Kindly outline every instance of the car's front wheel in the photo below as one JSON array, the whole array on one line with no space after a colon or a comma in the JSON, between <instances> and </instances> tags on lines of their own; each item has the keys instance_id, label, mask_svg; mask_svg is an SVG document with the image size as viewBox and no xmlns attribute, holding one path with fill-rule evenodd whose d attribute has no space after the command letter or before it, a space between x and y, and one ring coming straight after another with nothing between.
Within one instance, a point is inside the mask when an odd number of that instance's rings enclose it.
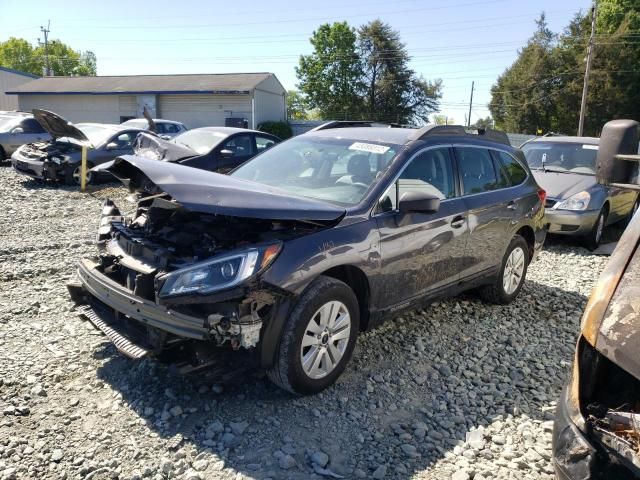
<instances>
[{"instance_id":1,"label":"car's front wheel","mask_svg":"<svg viewBox=\"0 0 640 480\"><path fill-rule=\"evenodd\" d=\"M268 372L269 378L280 387L296 394L311 394L319 392L333 384L344 370L352 354L359 330L359 314L358 303L354 293L349 286L337 279L321 276L307 288L293 308L282 333L274 365Z\"/></svg>"},{"instance_id":2,"label":"car's front wheel","mask_svg":"<svg viewBox=\"0 0 640 480\"><path fill-rule=\"evenodd\" d=\"M79 162L77 165L73 165L69 166L65 172L65 184L70 185L81 185L81 165ZM89 170L94 166L88 163L86 169L85 184L87 185L91 184L93 180L93 173Z\"/></svg>"},{"instance_id":3,"label":"car's front wheel","mask_svg":"<svg viewBox=\"0 0 640 480\"><path fill-rule=\"evenodd\" d=\"M481 296L486 300L498 304L510 304L518 295L523 286L527 271L530 259L529 246L524 238L519 235L515 235L509 245L502 260L500 272L491 285L484 286L480 291Z\"/></svg>"},{"instance_id":4,"label":"car's front wheel","mask_svg":"<svg viewBox=\"0 0 640 480\"><path fill-rule=\"evenodd\" d=\"M606 226L607 214L606 204L600 212L592 229L588 235L584 238L584 243L587 248L592 251L598 248L602 239L603 234L605 226Z\"/></svg>"}]
</instances>

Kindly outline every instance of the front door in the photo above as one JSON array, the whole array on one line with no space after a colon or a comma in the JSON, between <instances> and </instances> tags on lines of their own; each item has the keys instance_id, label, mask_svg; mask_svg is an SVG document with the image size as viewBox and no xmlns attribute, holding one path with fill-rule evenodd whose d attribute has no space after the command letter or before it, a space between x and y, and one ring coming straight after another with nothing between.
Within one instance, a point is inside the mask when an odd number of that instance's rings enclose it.
<instances>
[{"instance_id":1,"label":"front door","mask_svg":"<svg viewBox=\"0 0 640 480\"><path fill-rule=\"evenodd\" d=\"M396 182L391 185L381 200L376 219L380 235L381 269L381 285L378 304L381 309L403 304L413 299L458 281L464 262L464 255L468 232L465 203L458 195L451 152L449 147L438 147L424 150L412 158ZM438 211L430 214L420 213L409 213L403 214L398 211L398 200L406 191L425 190L440 197L441 203Z\"/></svg>"}]
</instances>

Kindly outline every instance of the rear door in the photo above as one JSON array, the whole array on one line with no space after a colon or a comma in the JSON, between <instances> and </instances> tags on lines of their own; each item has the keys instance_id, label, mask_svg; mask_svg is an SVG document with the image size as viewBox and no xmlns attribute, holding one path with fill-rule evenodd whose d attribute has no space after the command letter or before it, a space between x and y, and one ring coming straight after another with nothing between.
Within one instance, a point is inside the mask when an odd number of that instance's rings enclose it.
<instances>
[{"instance_id":1,"label":"rear door","mask_svg":"<svg viewBox=\"0 0 640 480\"><path fill-rule=\"evenodd\" d=\"M459 170L462 195L468 212L469 239L465 253L466 263L462 273L464 279L489 273L500 264L505 251L511 239L510 230L517 201L509 196L508 180L488 148L464 145L454 147Z\"/></svg>"},{"instance_id":2,"label":"rear door","mask_svg":"<svg viewBox=\"0 0 640 480\"><path fill-rule=\"evenodd\" d=\"M381 266L381 284L379 304L382 308L405 303L415 298L457 282L464 264L464 255L468 234L465 201L459 197L451 148L446 146L424 149L411 159L396 181L390 186L381 200L376 218L380 236ZM403 193L411 190L426 190L439 196L441 203L439 210L433 214L417 213L400 214L396 206Z\"/></svg>"}]
</instances>

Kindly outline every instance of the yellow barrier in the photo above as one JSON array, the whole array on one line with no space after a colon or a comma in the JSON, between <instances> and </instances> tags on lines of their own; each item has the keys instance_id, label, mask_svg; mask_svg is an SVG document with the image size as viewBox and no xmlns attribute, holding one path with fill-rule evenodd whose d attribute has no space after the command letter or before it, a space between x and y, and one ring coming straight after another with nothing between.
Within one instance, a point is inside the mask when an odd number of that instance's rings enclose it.
<instances>
[{"instance_id":1,"label":"yellow barrier","mask_svg":"<svg viewBox=\"0 0 640 480\"><path fill-rule=\"evenodd\" d=\"M87 146L83 144L82 148L81 167L81 177L80 181L81 191L84 192L86 188L87 165Z\"/></svg>"}]
</instances>

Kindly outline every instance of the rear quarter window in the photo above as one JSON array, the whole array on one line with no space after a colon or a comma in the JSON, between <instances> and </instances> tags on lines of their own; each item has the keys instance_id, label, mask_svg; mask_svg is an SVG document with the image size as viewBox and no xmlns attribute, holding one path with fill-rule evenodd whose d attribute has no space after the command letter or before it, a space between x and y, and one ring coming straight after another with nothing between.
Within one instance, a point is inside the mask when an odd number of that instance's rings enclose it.
<instances>
[{"instance_id":1,"label":"rear quarter window","mask_svg":"<svg viewBox=\"0 0 640 480\"><path fill-rule=\"evenodd\" d=\"M527 177L527 173L523 166L513 157L505 152L499 151L497 153L500 160L513 186L519 185L523 183Z\"/></svg>"}]
</instances>

